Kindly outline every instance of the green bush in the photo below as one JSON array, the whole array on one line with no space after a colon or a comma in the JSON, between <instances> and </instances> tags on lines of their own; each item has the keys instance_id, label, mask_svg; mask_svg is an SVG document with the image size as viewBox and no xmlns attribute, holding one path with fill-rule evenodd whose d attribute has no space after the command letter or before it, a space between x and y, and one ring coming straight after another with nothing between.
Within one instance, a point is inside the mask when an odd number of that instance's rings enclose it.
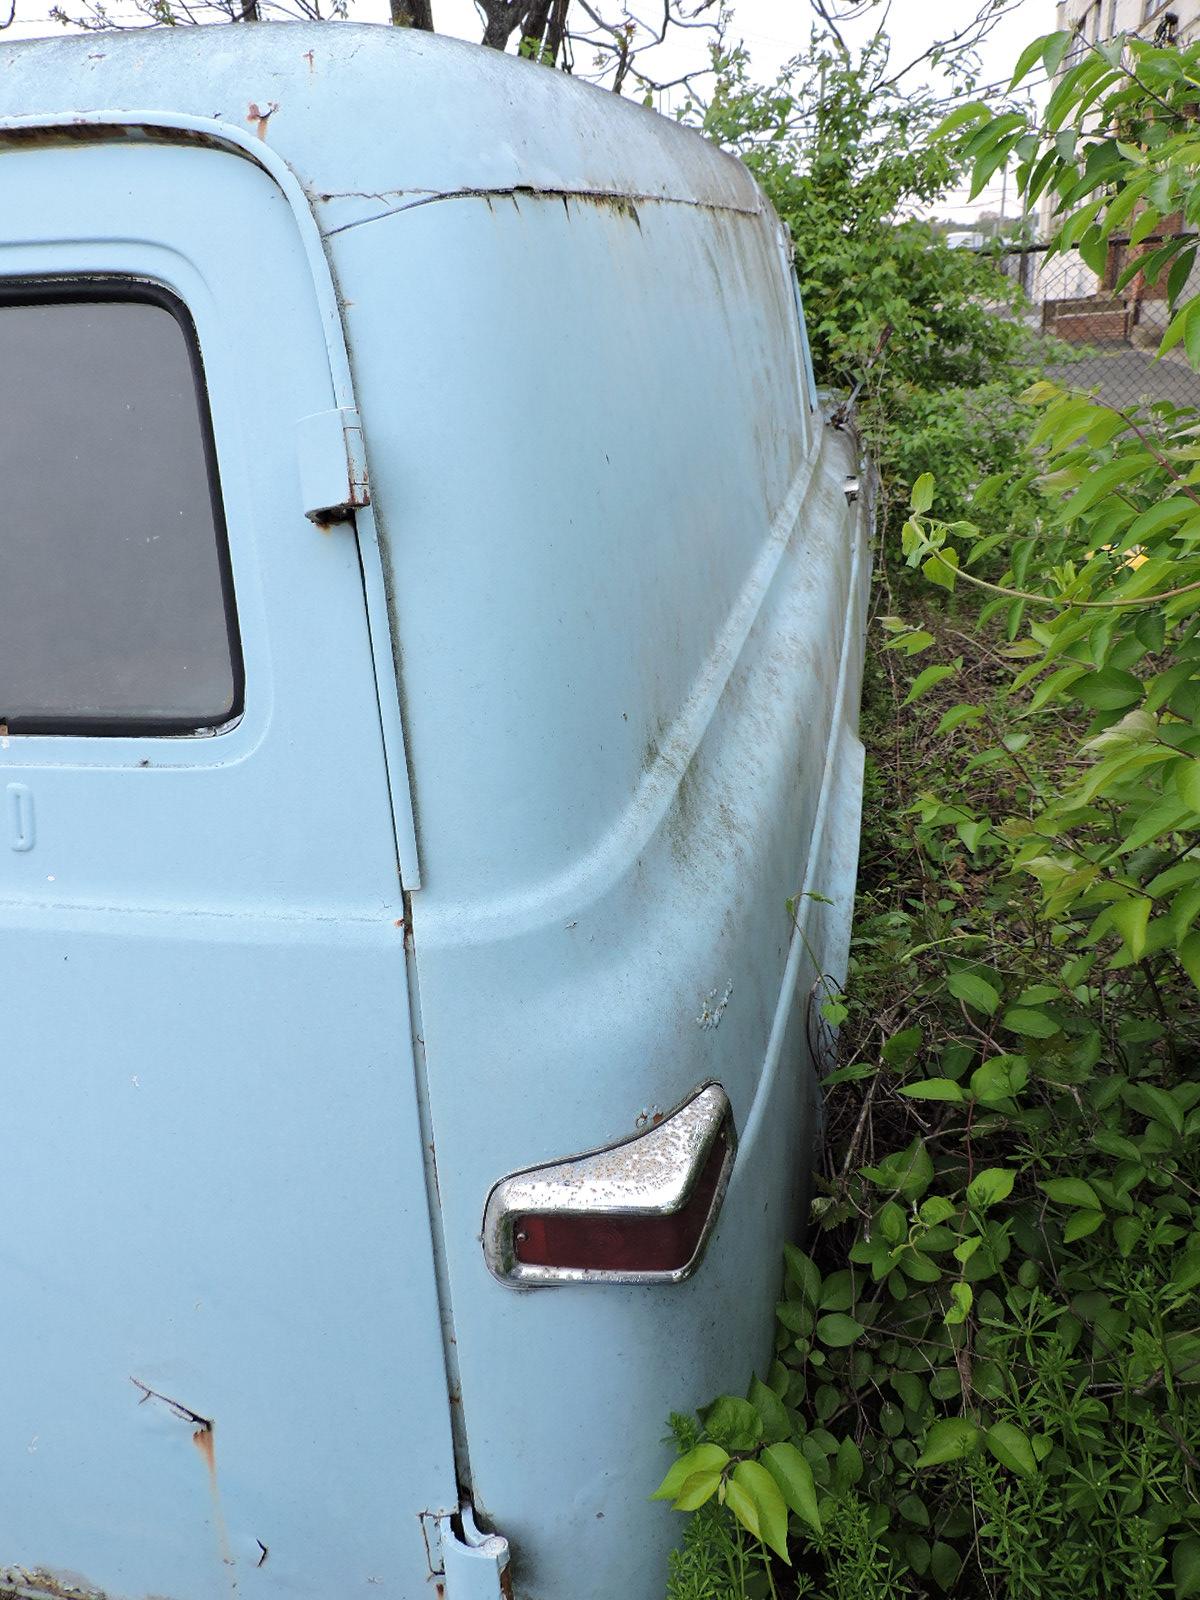
<instances>
[{"instance_id":1,"label":"green bush","mask_svg":"<svg viewBox=\"0 0 1200 1600\"><path fill-rule=\"evenodd\" d=\"M674 1419L682 1456L658 1493L694 1518L671 1574L672 1600L778 1595L864 1600L930 1594L1034 1600L1200 1596L1200 744L1200 453L1196 417L1164 405L1131 415L1044 381L1002 407L992 443L960 432L991 371L985 361L941 407L935 386L893 368L873 388L871 429L902 516L901 555L931 586L894 588L884 560L880 595L889 614L869 672L865 723L871 755L862 879L843 1038L853 1049L825 1082L829 1130L808 1252L789 1250L773 1366L740 1397L720 1397L694 1423ZM1199 47L1168 51L1132 39L1093 50L1061 80L1042 124L979 104L961 108L913 160L973 165L977 188L1012 156L1029 206L1049 187L1059 208L1059 243L1103 267L1110 233L1131 223L1136 245L1174 213L1200 221ZM1130 268L1168 274L1173 316L1166 339L1200 368L1200 301L1185 294L1195 243L1181 236ZM1020 70L1060 65L1072 37L1059 33L1030 47ZM1014 464L997 458L1023 433L1030 452ZM916 314L954 326L945 306ZM952 341L945 370L964 360Z\"/></svg>"}]
</instances>

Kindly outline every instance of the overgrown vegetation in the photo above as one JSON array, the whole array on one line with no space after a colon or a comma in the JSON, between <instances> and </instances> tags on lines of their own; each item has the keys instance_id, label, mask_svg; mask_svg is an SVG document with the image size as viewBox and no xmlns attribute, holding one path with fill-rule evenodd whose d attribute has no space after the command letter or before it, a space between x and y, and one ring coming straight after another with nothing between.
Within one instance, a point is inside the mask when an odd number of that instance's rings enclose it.
<instances>
[{"instance_id":1,"label":"overgrown vegetation","mask_svg":"<svg viewBox=\"0 0 1200 1600\"><path fill-rule=\"evenodd\" d=\"M981 327L972 270L910 224L889 225L913 182L944 183L957 162L973 166L978 186L1011 157L1028 204L1049 187L1059 211L1058 244L1103 269L1110 234L1131 224L1134 242L1200 216L1200 46L1181 51L1123 39L1089 53L1061 81L1039 126L1025 113L968 103L913 151L914 127L891 149L845 58L823 80L835 90L833 158L774 148L753 158L793 227L826 380L869 370L864 417L887 478L877 628L864 720L871 753L860 899L840 1066L826 1079L828 1136L808 1251L789 1250L773 1365L740 1397L720 1396L697 1422L674 1418L681 1455L658 1494L693 1516L671 1575L671 1600L771 1595L863 1600L932 1594L1034 1600L1200 1596L1200 838L1200 436L1197 418L1165 404L1127 415L1042 381L1014 396L1022 352ZM1129 269L1169 274L1173 316L1165 341L1200 366L1200 298L1187 290L1195 244L1181 235ZM756 143L770 97L746 88L735 72L723 106ZM879 172L879 209L842 234L833 195L871 193ZM1017 72L1059 66L1072 40L1060 33L1029 47ZM944 376L927 384L907 342L923 335ZM875 143L861 161L841 140L866 126ZM972 425L989 390L992 429ZM890 273L910 248L929 261ZM843 252L824 281L825 250Z\"/></svg>"}]
</instances>

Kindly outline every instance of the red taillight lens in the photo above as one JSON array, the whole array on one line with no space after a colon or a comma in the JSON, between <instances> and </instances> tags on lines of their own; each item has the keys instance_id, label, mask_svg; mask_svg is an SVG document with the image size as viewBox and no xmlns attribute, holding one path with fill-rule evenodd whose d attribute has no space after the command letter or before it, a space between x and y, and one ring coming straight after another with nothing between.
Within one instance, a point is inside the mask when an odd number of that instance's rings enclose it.
<instances>
[{"instance_id":1,"label":"red taillight lens","mask_svg":"<svg viewBox=\"0 0 1200 1600\"><path fill-rule=\"evenodd\" d=\"M680 1271L692 1261L707 1226L721 1182L729 1146L727 1123L718 1130L703 1168L685 1204L673 1214L640 1214L632 1212L519 1214L513 1220L513 1251L521 1265L599 1271L639 1273Z\"/></svg>"}]
</instances>

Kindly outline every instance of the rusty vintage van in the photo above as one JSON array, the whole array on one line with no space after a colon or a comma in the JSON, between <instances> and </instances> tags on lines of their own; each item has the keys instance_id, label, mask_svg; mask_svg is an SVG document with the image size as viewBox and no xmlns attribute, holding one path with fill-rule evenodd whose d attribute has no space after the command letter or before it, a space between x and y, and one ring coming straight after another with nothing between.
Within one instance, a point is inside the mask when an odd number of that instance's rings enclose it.
<instances>
[{"instance_id":1,"label":"rusty vintage van","mask_svg":"<svg viewBox=\"0 0 1200 1600\"><path fill-rule=\"evenodd\" d=\"M646 1497L667 1464L664 1416L730 1386L768 1340L783 1240L794 1226L816 1116L809 997L845 969L863 757L856 733L868 554L853 442L822 413L782 229L745 168L672 122L540 66L440 38L373 27L261 25L0 43L0 967L4 983L0 1187L0 1591L33 1600L72 1597L654 1600L672 1524Z\"/></svg>"}]
</instances>

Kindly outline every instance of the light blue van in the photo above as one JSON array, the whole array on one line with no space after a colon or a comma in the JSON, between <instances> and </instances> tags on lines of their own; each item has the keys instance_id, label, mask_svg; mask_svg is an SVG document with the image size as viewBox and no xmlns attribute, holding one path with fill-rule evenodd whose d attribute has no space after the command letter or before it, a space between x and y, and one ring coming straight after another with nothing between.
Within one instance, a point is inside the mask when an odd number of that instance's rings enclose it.
<instances>
[{"instance_id":1,"label":"light blue van","mask_svg":"<svg viewBox=\"0 0 1200 1600\"><path fill-rule=\"evenodd\" d=\"M868 558L854 444L821 412L781 227L745 169L666 119L539 66L421 33L335 25L171 30L0 46L0 970L3 980L0 1200L0 1591L33 1599L277 1600L655 1600L674 1523L646 1498L668 1464L664 1417L737 1384L767 1349L783 1239L794 1229L815 1127L814 996L845 971L863 759L856 733Z\"/></svg>"}]
</instances>

